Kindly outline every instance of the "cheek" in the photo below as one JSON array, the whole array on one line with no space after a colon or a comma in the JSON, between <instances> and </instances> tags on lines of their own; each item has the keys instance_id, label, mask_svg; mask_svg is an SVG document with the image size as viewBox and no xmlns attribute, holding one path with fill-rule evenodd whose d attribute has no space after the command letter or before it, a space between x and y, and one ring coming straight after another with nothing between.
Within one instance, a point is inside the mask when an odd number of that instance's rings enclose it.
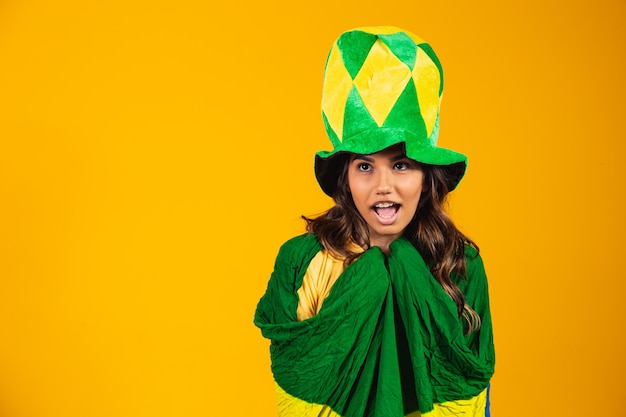
<instances>
[{"instance_id":1,"label":"cheek","mask_svg":"<svg viewBox=\"0 0 626 417\"><path fill-rule=\"evenodd\" d=\"M367 204L367 200L361 192L357 189L353 191L352 195L352 199L355 206L357 207L358 211L362 213L365 208Z\"/></svg>"},{"instance_id":2,"label":"cheek","mask_svg":"<svg viewBox=\"0 0 626 417\"><path fill-rule=\"evenodd\" d=\"M414 177L406 178L406 180L402 182L401 187L402 191L406 197L413 199L413 198L417 198L421 195L424 190L423 182L423 178L421 175L417 175Z\"/></svg>"},{"instance_id":3,"label":"cheek","mask_svg":"<svg viewBox=\"0 0 626 417\"><path fill-rule=\"evenodd\" d=\"M348 188L355 204L358 206L359 202L365 198L366 194L366 190L363 181L348 175Z\"/></svg>"}]
</instances>

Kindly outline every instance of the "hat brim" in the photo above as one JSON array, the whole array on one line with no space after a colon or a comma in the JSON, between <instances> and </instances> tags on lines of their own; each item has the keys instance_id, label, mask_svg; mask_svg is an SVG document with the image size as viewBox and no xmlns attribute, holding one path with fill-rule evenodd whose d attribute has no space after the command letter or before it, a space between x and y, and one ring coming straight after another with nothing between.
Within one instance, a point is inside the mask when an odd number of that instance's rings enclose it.
<instances>
[{"instance_id":1,"label":"hat brim","mask_svg":"<svg viewBox=\"0 0 626 417\"><path fill-rule=\"evenodd\" d=\"M339 176L347 155L353 154L370 155L381 151L397 144L404 144L406 156L411 159L423 164L439 166L446 170L447 185L450 191L455 189L465 174L467 166L467 157L463 154L444 148L417 142L411 138L411 132L394 130L386 132L384 128L374 132L366 132L376 137L369 136L367 140L357 138L340 144L332 151L318 151L315 156L315 174L318 182L324 193L332 197L335 193Z\"/></svg>"}]
</instances>

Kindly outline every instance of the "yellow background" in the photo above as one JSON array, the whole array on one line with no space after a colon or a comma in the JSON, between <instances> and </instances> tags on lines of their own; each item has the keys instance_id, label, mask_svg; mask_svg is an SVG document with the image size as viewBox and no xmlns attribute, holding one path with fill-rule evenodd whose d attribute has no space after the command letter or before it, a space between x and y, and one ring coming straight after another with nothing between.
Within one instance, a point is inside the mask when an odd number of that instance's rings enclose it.
<instances>
[{"instance_id":1,"label":"yellow background","mask_svg":"<svg viewBox=\"0 0 626 417\"><path fill-rule=\"evenodd\" d=\"M254 308L264 290L280 243L303 230L299 215L319 213L331 203L319 190L312 171L313 152L329 148L320 117L321 74L327 52L338 33L358 25L391 24L407 28L431 43L441 59L446 74L440 144L469 154L469 172L451 201L451 210L460 227L480 244L490 281L498 359L492 394L494 416L626 416L623 377L626 373L624 246L624 128L626 3L621 0L575 1L397 1L349 0L237 2L183 1L4 0L0 10L0 417L115 417L272 416L275 409L267 343L252 324Z\"/></svg>"}]
</instances>

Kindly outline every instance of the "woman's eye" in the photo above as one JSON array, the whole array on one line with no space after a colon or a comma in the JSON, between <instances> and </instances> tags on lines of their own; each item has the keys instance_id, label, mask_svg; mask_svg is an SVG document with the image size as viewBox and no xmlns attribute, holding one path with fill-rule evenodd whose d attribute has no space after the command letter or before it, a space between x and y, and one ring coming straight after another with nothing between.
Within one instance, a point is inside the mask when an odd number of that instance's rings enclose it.
<instances>
[{"instance_id":1,"label":"woman's eye","mask_svg":"<svg viewBox=\"0 0 626 417\"><path fill-rule=\"evenodd\" d=\"M395 162L394 168L398 170L405 170L409 168L409 164L406 162L397 162L396 164Z\"/></svg>"},{"instance_id":2,"label":"woman's eye","mask_svg":"<svg viewBox=\"0 0 626 417\"><path fill-rule=\"evenodd\" d=\"M371 170L371 165L367 163L359 163L357 167L359 171L363 172L367 172Z\"/></svg>"}]
</instances>

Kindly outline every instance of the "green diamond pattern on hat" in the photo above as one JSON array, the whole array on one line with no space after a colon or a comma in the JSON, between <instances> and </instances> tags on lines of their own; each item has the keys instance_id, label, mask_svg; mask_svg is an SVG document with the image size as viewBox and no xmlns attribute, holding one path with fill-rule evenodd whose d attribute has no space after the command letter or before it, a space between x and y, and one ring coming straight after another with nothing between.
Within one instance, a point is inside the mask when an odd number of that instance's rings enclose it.
<instances>
[{"instance_id":1,"label":"green diamond pattern on hat","mask_svg":"<svg viewBox=\"0 0 626 417\"><path fill-rule=\"evenodd\" d=\"M402 32L386 35L379 35L379 38L388 46L390 50L393 50L395 55L412 70L414 66L417 47L416 42L406 34Z\"/></svg>"},{"instance_id":2,"label":"green diamond pattern on hat","mask_svg":"<svg viewBox=\"0 0 626 417\"><path fill-rule=\"evenodd\" d=\"M352 79L354 79L365 61L372 46L376 41L379 38L375 35L359 31L346 32L338 39L337 44L339 51L343 50L342 45L347 45L345 49L351 53L343 54L341 56L346 69L350 75Z\"/></svg>"},{"instance_id":3,"label":"green diamond pattern on hat","mask_svg":"<svg viewBox=\"0 0 626 417\"><path fill-rule=\"evenodd\" d=\"M360 132L364 131L377 129L379 126L372 116L366 104L363 100L356 87L349 92L348 100L351 104L350 106L346 106L344 118L344 132L348 131L347 140Z\"/></svg>"},{"instance_id":4,"label":"green diamond pattern on hat","mask_svg":"<svg viewBox=\"0 0 626 417\"><path fill-rule=\"evenodd\" d=\"M334 190L338 167L332 158L339 153L374 153L398 143L404 143L408 157L425 164L450 166L450 188L455 188L464 173L467 159L462 154L436 146L438 133L440 101L443 90L443 73L440 63L431 47L418 37L395 27L385 26L356 29L343 33L331 48L325 67L322 100L322 114L326 130L334 149L328 152L321 151L316 154L316 174L322 188L330 196Z\"/></svg>"},{"instance_id":5,"label":"green diamond pattern on hat","mask_svg":"<svg viewBox=\"0 0 626 417\"><path fill-rule=\"evenodd\" d=\"M354 106L360 107L364 104L372 119L376 121L378 127L382 127L392 111L406 112L395 104L412 78L417 87L413 99L416 103L410 103L408 97L404 97L404 105L417 108L417 116L423 119L430 140L436 141L436 137L430 138L438 114L442 80L440 67L423 48L423 42L418 46L413 38L404 32L399 31L377 35L359 30L355 30L343 34L332 48L326 64L322 105L324 116L332 130L328 135L333 139L337 138L340 142L363 131L362 123L345 123L349 107ZM357 89L360 99L352 94L353 86ZM434 88L436 95L431 94Z\"/></svg>"},{"instance_id":6,"label":"green diamond pattern on hat","mask_svg":"<svg viewBox=\"0 0 626 417\"><path fill-rule=\"evenodd\" d=\"M391 113L385 122L385 127L396 127L405 128L412 132L418 132L423 136L427 136L427 129L424 121L420 115L420 109L419 104L413 103L417 94L412 78L396 102L396 109Z\"/></svg>"}]
</instances>

